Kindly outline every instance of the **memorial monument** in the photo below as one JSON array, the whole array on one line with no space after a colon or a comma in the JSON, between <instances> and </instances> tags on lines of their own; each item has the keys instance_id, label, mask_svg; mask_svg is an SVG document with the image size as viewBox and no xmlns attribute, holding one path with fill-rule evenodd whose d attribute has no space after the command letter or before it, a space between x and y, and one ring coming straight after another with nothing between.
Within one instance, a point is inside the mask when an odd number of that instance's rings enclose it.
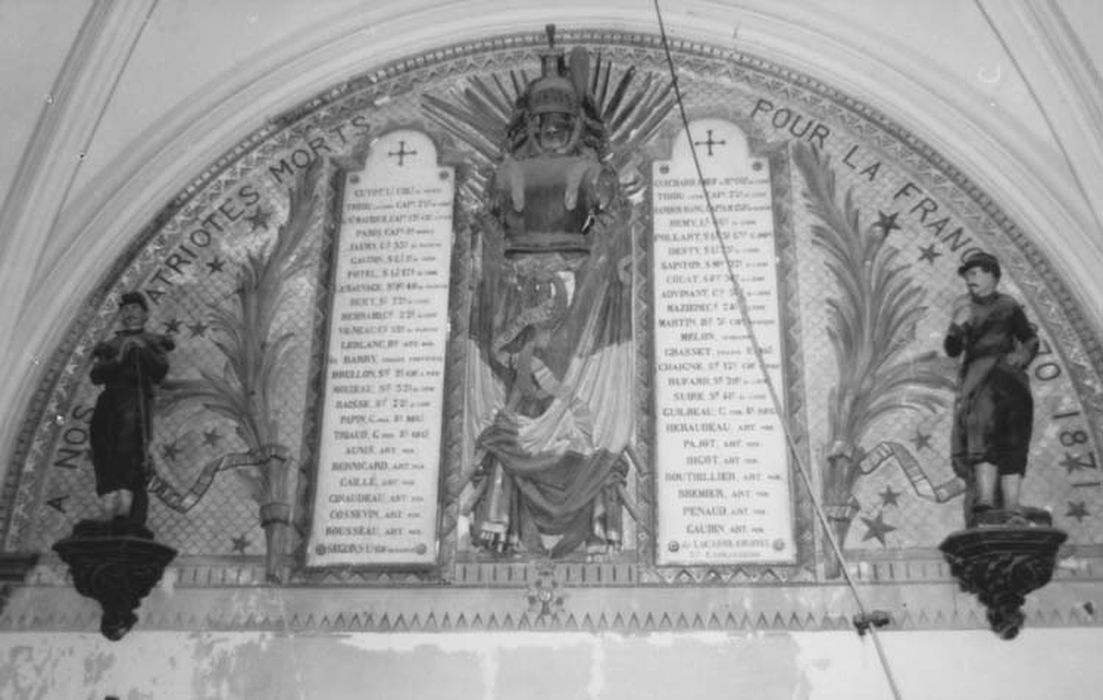
<instances>
[{"instance_id":1,"label":"memorial monument","mask_svg":"<svg viewBox=\"0 0 1103 700\"><path fill-rule=\"evenodd\" d=\"M234 615L230 593L253 586L289 628L621 630L827 627L852 616L833 603L846 576L893 585L874 604L895 627L950 619L969 626L973 604L960 605L937 544L958 527L968 485L945 449L954 430L955 361L941 349L950 310L963 290L956 270L983 249L999 254L1003 288L1036 324L1037 357L1020 370L1029 376L1035 404L1028 460L1038 465L1019 486L1089 559L1098 540L1098 348L1025 234L936 153L893 123L829 87L748 54L675 42L669 63L660 36L538 30L445 47L325 87L312 100L257 125L257 130L165 204L87 300L89 311L64 333L30 407L2 502L5 552L33 554L50 548L98 511L95 348L115 338L118 294L139 289L146 300L148 332L172 337L172 371L143 406L148 450L148 527L177 552L173 576L186 596L155 596L168 619ZM1043 581L1035 564L1011 551L1046 532L1038 523L1001 547L1019 564L974 567L975 538L995 542L1007 528L966 529L953 569L978 590L1016 578ZM989 598L1002 630L1016 629L1023 591ZM31 580L63 580L51 555Z\"/></svg>"}]
</instances>

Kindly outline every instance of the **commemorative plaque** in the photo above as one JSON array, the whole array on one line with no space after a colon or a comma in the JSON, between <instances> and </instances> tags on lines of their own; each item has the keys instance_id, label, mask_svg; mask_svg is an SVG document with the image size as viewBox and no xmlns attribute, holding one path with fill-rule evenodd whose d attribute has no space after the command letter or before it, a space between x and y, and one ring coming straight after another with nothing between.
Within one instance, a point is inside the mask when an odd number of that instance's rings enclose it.
<instances>
[{"instance_id":1,"label":"commemorative plaque","mask_svg":"<svg viewBox=\"0 0 1103 700\"><path fill-rule=\"evenodd\" d=\"M655 382L660 564L723 564L794 561L795 548L786 439L750 335L753 330L774 388L782 387L778 279L776 263L769 161L749 153L744 134L733 123L714 119L695 121L689 126L719 229L718 239L688 141L679 133L670 160L653 164L655 356ZM746 297L746 319L735 292L732 275Z\"/></svg>"},{"instance_id":2,"label":"commemorative plaque","mask_svg":"<svg viewBox=\"0 0 1103 700\"><path fill-rule=\"evenodd\" d=\"M347 174L335 263L314 525L308 550L311 565L432 564L436 558L436 530L445 352L448 323L448 278L452 233L453 169L438 166L433 141L417 131L403 130L389 133L373 144L364 171Z\"/></svg>"}]
</instances>

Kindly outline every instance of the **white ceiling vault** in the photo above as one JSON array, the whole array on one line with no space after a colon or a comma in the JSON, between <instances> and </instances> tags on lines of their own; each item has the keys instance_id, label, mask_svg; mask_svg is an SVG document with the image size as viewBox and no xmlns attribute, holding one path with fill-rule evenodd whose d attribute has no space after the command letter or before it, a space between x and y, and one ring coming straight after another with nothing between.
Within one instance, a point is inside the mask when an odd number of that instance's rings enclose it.
<instances>
[{"instance_id":1,"label":"white ceiling vault","mask_svg":"<svg viewBox=\"0 0 1103 700\"><path fill-rule=\"evenodd\" d=\"M13 161L0 183L12 182L0 212L1 360L0 401L10 412L0 424L0 450L10 455L20 413L39 382L43 360L57 345L86 298L143 227L194 179L268 120L330 87L405 57L484 37L542 30L547 22L564 28L658 34L657 14L651 1L406 0L402 2L300 1L167 2L123 0L74 4L57 10L77 29L66 60L50 57L61 69L17 166ZM983 190L1029 236L1059 272L1093 328L1103 335L1103 290L1103 240L1099 233L1103 176L1103 93L1090 54L1092 23L1078 23L1078 16L1092 14L1091 3L942 0L927 3L824 0L666 0L661 6L670 37L747 53L809 76L883 113L933 148ZM38 88L2 72L6 94L26 95ZM72 13L90 13L74 22Z\"/></svg>"}]
</instances>

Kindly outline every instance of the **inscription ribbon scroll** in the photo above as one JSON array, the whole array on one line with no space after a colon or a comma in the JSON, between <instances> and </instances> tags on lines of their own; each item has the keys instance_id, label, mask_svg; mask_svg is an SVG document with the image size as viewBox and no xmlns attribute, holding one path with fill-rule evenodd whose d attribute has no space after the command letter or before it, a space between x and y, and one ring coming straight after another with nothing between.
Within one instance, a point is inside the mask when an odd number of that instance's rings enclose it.
<instances>
[{"instance_id":1,"label":"inscription ribbon scroll","mask_svg":"<svg viewBox=\"0 0 1103 700\"><path fill-rule=\"evenodd\" d=\"M188 512L202 499L219 473L233 469L252 466L261 467L274 459L285 463L290 457L290 451L284 445L268 445L259 449L241 453L230 453L209 462L204 466L192 486L185 493L179 490L156 471L151 475L147 487L150 494L157 497L172 510L182 513Z\"/></svg>"},{"instance_id":2,"label":"inscription ribbon scroll","mask_svg":"<svg viewBox=\"0 0 1103 700\"><path fill-rule=\"evenodd\" d=\"M885 441L880 443L859 462L859 469L864 474L870 474L887 462L899 466L920 498L938 503L944 503L964 493L966 486L965 481L956 476L940 484L935 485L915 456L905 446L893 441Z\"/></svg>"}]
</instances>

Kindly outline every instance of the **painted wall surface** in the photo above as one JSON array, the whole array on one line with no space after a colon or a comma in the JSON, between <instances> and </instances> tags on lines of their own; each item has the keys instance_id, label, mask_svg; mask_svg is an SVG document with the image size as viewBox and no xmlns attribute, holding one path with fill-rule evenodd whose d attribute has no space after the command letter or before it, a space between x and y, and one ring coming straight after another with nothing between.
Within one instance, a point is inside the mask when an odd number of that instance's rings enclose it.
<instances>
[{"instance_id":1,"label":"painted wall surface","mask_svg":"<svg viewBox=\"0 0 1103 700\"><path fill-rule=\"evenodd\" d=\"M1099 545L1097 469L1100 353L1084 308L1068 297L1065 277L1039 251L1040 232L1019 228L935 151L863 103L753 56L714 57L709 46L678 48L685 107L706 166L762 175L760 204L731 176L714 193L722 225L739 229L735 263L752 299L745 310L730 284L707 218L693 213L693 173L657 38L583 32L560 34L594 56L594 72L584 77L608 123L608 174L620 192L593 244L594 269L564 267L563 311L540 332L580 337L575 347L548 341L522 351L524 319L553 313L510 286L528 284L510 235L488 223L511 157L500 148L524 65L536 66L536 36L462 44L344 82L262 126L164 208L104 277L48 362L49 374L24 421L4 543L15 551L41 551L96 509L88 451L98 387L91 377L100 344L114 337L119 294L131 288L142 291L150 303L149 330L172 338L171 368L149 410L158 414L150 438L156 494L150 521L155 532L185 556L258 555L272 548L254 510L279 501L296 513L289 547L317 566L335 540L319 533L349 514L356 485L337 489L338 468L365 470L385 446L347 453L348 440L383 439L357 422L370 399L414 400L402 377L427 376L397 350L395 382L372 379L382 350L395 346L419 316L415 289L447 275L447 296L431 318L450 329L437 372L440 395L423 417L388 409L374 418L398 438L441 415L442 432L425 468L442 479L441 558L458 561L478 551L464 523L482 520L479 455L515 386L511 367L546 366L586 406L524 414L581 454L626 459L623 500L638 511L614 536L633 565L687 561L671 555L716 523L695 522L670 532L661 511L714 504L745 512L751 490L680 492L661 448L681 440L673 459L752 470L789 459L785 442L763 453L758 442L784 428L755 422L777 409L753 388L760 371L738 333L748 308L776 309L752 322L780 371L770 381L786 404L794 474L777 474L793 509L791 535L770 534L786 581L812 573L814 514L797 473L811 473L842 545L865 552L931 549L958 522L963 485L947 467L956 367L941 348L949 309L963 292L957 266L976 250L994 251L1003 261L1002 287L1038 327L1041 350L1031 372L1036 404L1025 500L1051 511L1078 547ZM384 186L424 161L429 182L456 178L442 210L454 241L428 273L408 249L409 222L438 216L414 195L355 204L401 228L357 229L349 220L348 199ZM360 407L336 423L323 412L340 410L342 393ZM735 441L713 448L686 443L720 437ZM342 563L375 563L365 555Z\"/></svg>"},{"instance_id":2,"label":"painted wall surface","mask_svg":"<svg viewBox=\"0 0 1103 700\"><path fill-rule=\"evenodd\" d=\"M372 5L353 15L323 3L303 9L289 2L255 13L239 3L215 11L199 3L157 8L134 48L134 56L149 54L148 60L129 60L83 159L71 166L77 183L60 211L45 211L33 218L37 243L6 257L5 275L27 298L27 314L5 309L3 318L24 341L7 359L17 370L3 380L3 391L22 403L30 397L27 372L40 371L43 358L60 338L59 325L35 323L38 318L72 318L65 301L90 291L91 275L72 275L73 266L105 267L125 246L125 241L198 171L217 158L258 123L250 108L270 116L311 94L316 88L439 42L438 36L452 40L552 21L583 26L588 22L637 30L653 30L654 18L629 2L553 10L535 2L503 8L491 2L458 4L426 2ZM748 50L762 51L868 101L960 163L990 191L1023 189L1003 201L1014 217L1087 243L1083 200L1052 142L1051 130L973 3L948 2L944 12L919 12L911 3L825 3L814 9L803 3L745 3L666 8L672 24L684 35L726 45L734 32ZM1067 246L1042 242L1073 273L1070 284L1080 299L1090 298L1093 276L1086 257L1069 255ZM56 27L80 21L72 3L37 10L57 13ZM1075 130L1065 129L1066 154L1093 152L1078 145ZM1042 79L1034 88L1046 105L1057 106L1061 95L1045 93ZM9 445L13 429L6 427L0 437ZM224 48L196 51L207 41ZM337 12L340 19L325 21L325 11ZM29 131L31 112L26 113L22 128ZM209 39L220 31L235 39Z\"/></svg>"},{"instance_id":3,"label":"painted wall surface","mask_svg":"<svg viewBox=\"0 0 1103 700\"><path fill-rule=\"evenodd\" d=\"M179 332L178 377L221 370L206 313L234 291L220 264L264 247L288 213L287 194L296 152L351 157L340 126L370 123L371 134L408 126L430 133L456 163L470 156L424 111L423 92L456 103L455 86L513 67L493 60L432 75L415 88L394 79L383 96L354 81L385 62L494 32L535 32L547 20L578 31L594 26L654 33L652 15L625 1L572 13L533 2L479 18L493 3L418 3L371 8L338 0L325 3L160 3L150 17L77 173L76 185L39 259L15 272L28 276L36 311L55 309L51 330L23 315L32 343L19 349L17 368L49 367L63 378L6 376L4 396L19 396L6 416L3 470L26 470L5 540L14 549L43 550L93 507L76 442L94 392L86 380L89 347L110 333L115 292L136 283L161 292L155 324ZM996 169L967 172L951 184L944 176L970 154L948 123L920 119L896 98L919 84L977 109L967 131L989 119L1001 123L988 134L1034 168L1034 176L1064 169L1053 131L974 4L948 0L933 11L907 3L725 3L721 31L703 4L668 10L668 21L685 35L723 46L727 35L752 52L828 84L830 100L859 94L858 104L822 105L815 87L756 83L743 72L711 94L700 63L687 81L698 114L741 122L759 150L814 140L792 116L829 123L836 137L818 144L833 158L824 173L858 195L862 217L908 256L914 283L927 289L931 310L908 338L917 351L936 348L945 319L936 317L958 290L953 256L970 236L1010 257L1006 284L1044 326L1052 367L1043 377L1035 457L1049 469L1033 473L1030 495L1052 510L1082 550L1063 560L1056 593L1031 610L1031 625L1014 644L1001 643L985 630L937 630L938 620L900 617L917 628L885 633L883 639L903 697L960 698L1090 695L1102 682L1088 653L1101 642L1094 612L1100 504L1075 481L1092 474L1098 452L1091 425L1051 423L1052 415L1097 412L1099 327L1082 294L1088 282L1052 255L1061 235L1017 223L1036 220L1042 205L1007 200ZM155 505L155 526L187 559L171 580L189 590L182 603L159 590L141 614L156 625L113 645L88 633L94 619L64 590L64 568L48 558L33 574L37 589L13 596L0 641L0 695L16 697L566 697L887 697L884 675L869 638L846 631L681 632L591 633L373 634L310 624L262 633L235 610L234 588L258 590L265 544L249 482L225 478L190 512ZM958 518L957 502L926 503L914 482L885 467L845 493L858 499L847 544L862 562L853 572L899 614L902 601L952 613L954 627L978 625L972 601L963 602L930 550ZM831 441L826 423L834 360L827 351L825 299L836 293L822 255L804 235L816 222L807 201L817 173L798 153L774 193L793 222L790 272L800 283L788 325L804 338L789 366L805 378L807 454L816 461ZM806 560L782 575L809 587L747 589L746 606L847 616L843 588L821 589L823 557L804 504ZM235 428L192 413L160 424L156 453L179 485L192 484ZM305 418L318 354L307 344L297 348L281 379L279 418L290 452L306 462L314 446ZM484 576L508 571L482 559L462 537L449 545L470 601L501 616L501 594L521 600L545 582L564 586L564 569L476 598ZM948 440L943 415L885 421L866 447L898 443L942 468L933 448ZM87 231L106 231L113 200L137 193L136 175L161 144L179 158L160 174L158 194L129 201L121 229L90 244ZM667 599L632 593L622 608L724 611L736 605L713 589L684 587ZM280 320L307 339L325 286L315 278L294 281L293 306ZM833 53L818 66L773 30L778 21L821 33ZM213 103L232 105L234 114L188 151L179 139ZM622 571L643 571L651 584L675 585L679 572L653 569L653 542L643 538ZM37 271L78 271L63 283L85 311L80 320L31 276ZM250 631L196 629L204 623L173 624L193 600ZM617 589L594 587L567 598L566 612L613 610ZM16 2L20 22L76 26L80 12L58 4L47 21ZM253 133L261 146L213 176L199 174ZM348 86L353 87L332 113L302 106L323 88ZM49 81L43 71L0 75L27 96ZM677 135L671 127L647 147L643 157L661 162ZM625 49L618 71L636 60L661 77L659 55L653 46L631 59ZM183 249L208 214L217 229L201 236L202 260ZM395 593L395 608L455 612L458 602L436 607ZM319 608L301 589L280 604L304 616ZM266 101L243 109L232 101L250 86L265 86ZM60 65L63 42L40 44L41 66ZM26 400L41 386L60 392L29 413ZM29 133L32 109L12 113L15 135ZM310 245L325 246L321 214L305 237ZM325 55L320 36L349 49L344 59ZM910 61L924 65L904 87L897 69ZM385 584L371 602L374 616L389 609ZM291 66L310 79L275 85ZM338 570L341 584L380 583ZM20 425L35 444L29 452L13 438ZM864 51L887 59L854 69ZM700 583L713 573L689 568L687 582ZM720 572L726 582L744 584L744 571ZM311 506L306 497L295 502L300 524ZM342 16L355 16L356 35L342 30ZM886 223L895 204L905 228ZM383 33L364 17L404 30ZM297 583L313 586L322 578L300 573ZM308 521L290 543L301 547ZM0 175L16 168L0 160Z\"/></svg>"}]
</instances>

